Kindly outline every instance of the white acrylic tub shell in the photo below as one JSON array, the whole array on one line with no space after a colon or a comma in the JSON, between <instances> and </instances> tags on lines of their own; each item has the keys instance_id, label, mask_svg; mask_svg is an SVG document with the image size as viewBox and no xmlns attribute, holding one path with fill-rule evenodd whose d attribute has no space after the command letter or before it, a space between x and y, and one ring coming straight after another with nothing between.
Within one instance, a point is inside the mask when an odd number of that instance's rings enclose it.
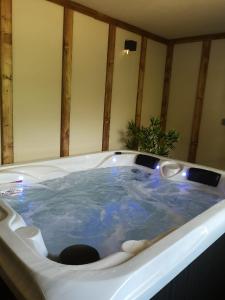
<instances>
[{"instance_id":1,"label":"white acrylic tub shell","mask_svg":"<svg viewBox=\"0 0 225 300\"><path fill-rule=\"evenodd\" d=\"M47 251L39 228L26 226L22 218L0 198L0 267L1 275L7 278L16 290L24 299L35 300L43 299L52 300L85 300L89 299L108 300L129 300L134 299L145 300L149 299L186 267L225 232L225 199L179 228L170 233L153 241L128 241L121 245L121 251L109 256L94 263L78 266L62 265L47 258ZM98 168L114 166L132 166L137 152L126 152L122 155L114 155L114 152L104 152L95 154L38 162L21 165L13 165L0 168L0 186L17 180L23 176L24 181L35 183L65 175L69 173L98 167ZM185 180L182 174L189 167L194 165L184 162L173 161L159 156L162 167L172 165L171 171L161 167L162 176L168 176L172 180ZM213 189L225 190L225 172L203 167L203 168L219 172L222 176L218 187Z\"/></svg>"}]
</instances>

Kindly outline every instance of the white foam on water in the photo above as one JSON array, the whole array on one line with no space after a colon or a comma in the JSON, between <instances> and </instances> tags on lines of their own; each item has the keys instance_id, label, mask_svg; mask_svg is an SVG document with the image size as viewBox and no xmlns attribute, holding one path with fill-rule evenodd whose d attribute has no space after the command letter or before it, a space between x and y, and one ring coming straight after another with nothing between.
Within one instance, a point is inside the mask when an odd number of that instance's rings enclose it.
<instances>
[{"instance_id":1,"label":"white foam on water","mask_svg":"<svg viewBox=\"0 0 225 300\"><path fill-rule=\"evenodd\" d=\"M162 178L157 174L150 174L140 169L132 167L112 167L71 173L67 176L43 182L39 184L27 186L19 182L16 187L19 192L14 194L6 194L2 197L22 216L27 224L36 226L40 228L49 253L56 256L66 247L75 244L87 244L96 248L102 257L120 250L121 244L127 240L134 240L151 239L164 232L176 226L180 226L218 202L223 199L225 195L220 195L206 187L188 182L177 182Z\"/></svg>"}]
</instances>

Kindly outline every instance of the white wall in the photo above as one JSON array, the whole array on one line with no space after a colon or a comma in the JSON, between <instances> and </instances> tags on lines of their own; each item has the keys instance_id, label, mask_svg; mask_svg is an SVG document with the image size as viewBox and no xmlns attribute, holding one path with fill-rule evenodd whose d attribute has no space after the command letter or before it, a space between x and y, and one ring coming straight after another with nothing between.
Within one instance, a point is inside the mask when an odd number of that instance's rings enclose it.
<instances>
[{"instance_id":1,"label":"white wall","mask_svg":"<svg viewBox=\"0 0 225 300\"><path fill-rule=\"evenodd\" d=\"M225 126L222 126L221 122L222 118L225 118L225 40L218 40L212 42L211 54L210 57L208 73L203 110L202 120L201 124L199 140L199 145L197 155L197 162L214 167L221 169L225 169Z\"/></svg>"},{"instance_id":2,"label":"white wall","mask_svg":"<svg viewBox=\"0 0 225 300\"><path fill-rule=\"evenodd\" d=\"M141 37L133 33L117 28L116 33L115 61L113 83L112 100L111 117L110 132L109 149L117 149L124 148L124 146L121 142L121 131L125 131L127 126L128 121L135 118L136 102L138 79L139 68L140 52L140 47ZM137 41L137 51L133 52L132 51L129 55L125 55L121 52L124 48L124 41L127 40L133 40Z\"/></svg>"},{"instance_id":3,"label":"white wall","mask_svg":"<svg viewBox=\"0 0 225 300\"><path fill-rule=\"evenodd\" d=\"M151 117L159 117L161 112L162 95L164 79L165 64L166 54L166 45L153 41L148 39L147 45L145 74L144 83L143 97L142 110L141 123L144 127L149 125L149 121Z\"/></svg>"},{"instance_id":4,"label":"white wall","mask_svg":"<svg viewBox=\"0 0 225 300\"><path fill-rule=\"evenodd\" d=\"M103 116L104 108L105 81L106 73L107 50L108 38L108 25L89 17L78 13L74 13L73 50L72 81L72 88L70 134L70 154L75 154L101 151L102 141Z\"/></svg>"},{"instance_id":5,"label":"white wall","mask_svg":"<svg viewBox=\"0 0 225 300\"><path fill-rule=\"evenodd\" d=\"M59 154L60 130L60 117L61 83L62 47L63 7L42 0L13 0L13 104L14 150L16 162L51 157L57 157Z\"/></svg>"},{"instance_id":6,"label":"white wall","mask_svg":"<svg viewBox=\"0 0 225 300\"><path fill-rule=\"evenodd\" d=\"M166 129L176 129L180 134L180 140L177 145L175 150L171 156L177 159L187 160L188 152L190 141L191 132L192 124L192 119L195 101L197 83L199 70L201 51L201 43L195 42L197 43L185 44L179 44L175 46L174 51L174 55L172 69L171 85L170 90L169 103Z\"/></svg>"},{"instance_id":7,"label":"white wall","mask_svg":"<svg viewBox=\"0 0 225 300\"><path fill-rule=\"evenodd\" d=\"M13 110L15 157L15 162L55 157L59 157L60 145L61 94L62 60L63 20L63 7L44 0L13 0L13 94L14 110ZM71 114L70 123L70 155L100 151L102 146L102 136L105 88L108 36L108 24L79 13L74 12L73 54ZM125 131L129 120L135 119L136 102L139 68L141 36L117 27L116 34L115 65L114 69L109 147L113 149L125 148L121 141L121 131ZM149 118L160 114L166 51L166 46L148 39L146 67L141 124L147 125ZM122 54L125 39L137 40L137 51L127 56Z\"/></svg>"}]
</instances>

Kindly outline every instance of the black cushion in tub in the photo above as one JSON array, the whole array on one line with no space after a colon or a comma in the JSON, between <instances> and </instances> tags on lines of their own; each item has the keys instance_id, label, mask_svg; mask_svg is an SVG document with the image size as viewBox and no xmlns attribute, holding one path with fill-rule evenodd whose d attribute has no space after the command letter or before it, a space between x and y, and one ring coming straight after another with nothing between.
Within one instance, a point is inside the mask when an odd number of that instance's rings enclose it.
<instances>
[{"instance_id":1,"label":"black cushion in tub","mask_svg":"<svg viewBox=\"0 0 225 300\"><path fill-rule=\"evenodd\" d=\"M152 156L140 154L136 156L136 158L135 163L139 165L144 166L149 168L154 169L156 168L160 160L160 159L157 158Z\"/></svg>"},{"instance_id":2,"label":"black cushion in tub","mask_svg":"<svg viewBox=\"0 0 225 300\"><path fill-rule=\"evenodd\" d=\"M80 244L81 245L73 245L66 248L60 253L59 258L59 262L63 264L70 265L81 265L95 262L101 259L100 258L98 251L94 248L88 245L84 245Z\"/></svg>"},{"instance_id":3,"label":"black cushion in tub","mask_svg":"<svg viewBox=\"0 0 225 300\"><path fill-rule=\"evenodd\" d=\"M218 184L221 177L221 174L211 171L198 168L191 168L188 170L187 177L188 180L204 184L216 187Z\"/></svg>"},{"instance_id":4,"label":"black cushion in tub","mask_svg":"<svg viewBox=\"0 0 225 300\"><path fill-rule=\"evenodd\" d=\"M114 152L114 155L122 155L122 152L121 151L118 151Z\"/></svg>"}]
</instances>

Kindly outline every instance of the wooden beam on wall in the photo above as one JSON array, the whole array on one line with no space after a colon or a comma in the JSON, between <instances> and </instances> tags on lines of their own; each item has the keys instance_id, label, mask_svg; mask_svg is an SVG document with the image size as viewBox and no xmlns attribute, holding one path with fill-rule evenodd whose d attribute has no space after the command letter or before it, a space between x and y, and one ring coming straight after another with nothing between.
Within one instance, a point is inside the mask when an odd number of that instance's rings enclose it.
<instances>
[{"instance_id":1,"label":"wooden beam on wall","mask_svg":"<svg viewBox=\"0 0 225 300\"><path fill-rule=\"evenodd\" d=\"M177 38L178 39L173 39L170 41L176 44L188 43L197 42L205 41L210 40L225 39L225 32L221 32L223 33L210 34L204 35L193 36Z\"/></svg>"},{"instance_id":2,"label":"wooden beam on wall","mask_svg":"<svg viewBox=\"0 0 225 300\"><path fill-rule=\"evenodd\" d=\"M113 82L114 64L115 51L116 31L116 26L109 24L108 39L108 48L107 59L106 72L105 93L104 107L103 126L102 147L102 151L107 151L109 148L109 139L110 125L111 113L112 91Z\"/></svg>"},{"instance_id":3,"label":"wooden beam on wall","mask_svg":"<svg viewBox=\"0 0 225 300\"><path fill-rule=\"evenodd\" d=\"M0 11L1 15L0 28L1 33L0 34L0 73L1 81L0 85L1 89L0 88L1 100L0 98L1 106L1 154L2 164L8 164L13 163L14 159L13 138L13 85L12 54L12 0L0 0Z\"/></svg>"},{"instance_id":4,"label":"wooden beam on wall","mask_svg":"<svg viewBox=\"0 0 225 300\"><path fill-rule=\"evenodd\" d=\"M167 44L168 40L168 39L165 38L152 33L135 26L109 16L99 12L91 8L87 7L83 5L70 0L46 0L56 4L64 6L86 15L87 15L96 19L121 28L132 32L156 41L162 43Z\"/></svg>"},{"instance_id":5,"label":"wooden beam on wall","mask_svg":"<svg viewBox=\"0 0 225 300\"><path fill-rule=\"evenodd\" d=\"M63 36L63 48L62 71L62 85L61 108L61 127L60 150L60 157L69 156L69 151L70 129L70 121L71 99L71 90L72 68L72 59L73 37L73 10L67 9L69 8L64 8L64 13Z\"/></svg>"},{"instance_id":6,"label":"wooden beam on wall","mask_svg":"<svg viewBox=\"0 0 225 300\"><path fill-rule=\"evenodd\" d=\"M188 161L190 162L194 162L196 161L196 157L198 145L200 127L201 123L202 113L204 101L204 97L207 78L209 59L210 58L211 40L206 40L208 41L203 41L202 46L202 50L200 66L199 71L198 82L197 87L195 104L193 116L192 127L191 137L188 157Z\"/></svg>"},{"instance_id":7,"label":"wooden beam on wall","mask_svg":"<svg viewBox=\"0 0 225 300\"><path fill-rule=\"evenodd\" d=\"M135 122L136 126L140 127L141 123L141 119L142 105L143 98L144 80L145 72L146 58L147 42L147 38L143 36L142 35L141 46L140 60L139 67L138 88L137 92L136 107Z\"/></svg>"},{"instance_id":8,"label":"wooden beam on wall","mask_svg":"<svg viewBox=\"0 0 225 300\"><path fill-rule=\"evenodd\" d=\"M165 67L164 82L162 99L161 114L161 125L164 131L166 129L167 115L169 102L170 86L171 80L172 66L173 60L174 44L172 43L167 46L166 62Z\"/></svg>"}]
</instances>

